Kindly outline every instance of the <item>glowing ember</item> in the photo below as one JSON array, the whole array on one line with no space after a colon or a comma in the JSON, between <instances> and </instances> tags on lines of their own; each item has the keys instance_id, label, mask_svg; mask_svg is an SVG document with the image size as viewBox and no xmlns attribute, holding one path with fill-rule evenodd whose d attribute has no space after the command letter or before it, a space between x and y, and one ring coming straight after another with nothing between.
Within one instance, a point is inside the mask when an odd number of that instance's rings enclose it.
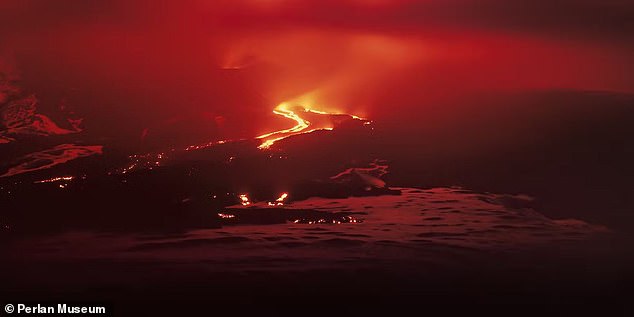
<instances>
[{"instance_id":1,"label":"glowing ember","mask_svg":"<svg viewBox=\"0 0 634 317\"><path fill-rule=\"evenodd\" d=\"M72 176L64 176L60 177L56 177L48 179L33 182L36 184L55 183L60 183L56 186L61 189L65 189L69 184L67 183L71 181L76 177Z\"/></svg>"},{"instance_id":2,"label":"glowing ember","mask_svg":"<svg viewBox=\"0 0 634 317\"><path fill-rule=\"evenodd\" d=\"M282 195L273 202L269 202L268 205L271 206L280 206L284 205L284 202L287 197L288 197L288 193L283 193Z\"/></svg>"},{"instance_id":3,"label":"glowing ember","mask_svg":"<svg viewBox=\"0 0 634 317\"><path fill-rule=\"evenodd\" d=\"M224 144L231 141L229 140L218 140L220 141L215 141L200 145L195 145L189 146L184 149L185 151L189 151L198 150L218 145Z\"/></svg>"},{"instance_id":4,"label":"glowing ember","mask_svg":"<svg viewBox=\"0 0 634 317\"><path fill-rule=\"evenodd\" d=\"M125 174L135 169L137 165L136 163L133 163L128 166L124 168L123 169L121 173Z\"/></svg>"},{"instance_id":5,"label":"glowing ember","mask_svg":"<svg viewBox=\"0 0 634 317\"><path fill-rule=\"evenodd\" d=\"M315 220L309 219L297 219L292 221L292 223L297 224L351 224L362 223L363 221L359 219L349 216L345 216L341 217L332 219L319 219Z\"/></svg>"},{"instance_id":6,"label":"glowing ember","mask_svg":"<svg viewBox=\"0 0 634 317\"><path fill-rule=\"evenodd\" d=\"M61 177L57 177L43 180L33 182L36 183L50 183L62 181L70 181L74 179L74 177L72 176L65 176Z\"/></svg>"},{"instance_id":7,"label":"glowing ember","mask_svg":"<svg viewBox=\"0 0 634 317\"><path fill-rule=\"evenodd\" d=\"M231 214L219 213L217 214L220 218L227 219L235 218L235 215Z\"/></svg>"},{"instance_id":8,"label":"glowing ember","mask_svg":"<svg viewBox=\"0 0 634 317\"><path fill-rule=\"evenodd\" d=\"M139 170L152 170L159 167L163 166L166 159L168 159L168 154L160 152L162 153L157 153L137 154L129 156L130 163L126 166L117 170L118 173L125 174L133 172Z\"/></svg>"},{"instance_id":9,"label":"glowing ember","mask_svg":"<svg viewBox=\"0 0 634 317\"><path fill-rule=\"evenodd\" d=\"M251 203L247 195L245 194L240 194L239 197L243 206L247 206L251 204Z\"/></svg>"},{"instance_id":10,"label":"glowing ember","mask_svg":"<svg viewBox=\"0 0 634 317\"><path fill-rule=\"evenodd\" d=\"M284 193L275 201L279 202L283 202L288 196L288 193Z\"/></svg>"}]
</instances>

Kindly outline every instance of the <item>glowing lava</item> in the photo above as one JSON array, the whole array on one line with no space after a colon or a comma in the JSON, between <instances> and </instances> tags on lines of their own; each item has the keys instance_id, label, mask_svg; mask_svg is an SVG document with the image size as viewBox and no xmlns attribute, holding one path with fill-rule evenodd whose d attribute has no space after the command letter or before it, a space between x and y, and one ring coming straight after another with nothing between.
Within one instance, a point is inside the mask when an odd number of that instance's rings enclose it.
<instances>
[{"instance_id":1,"label":"glowing lava","mask_svg":"<svg viewBox=\"0 0 634 317\"><path fill-rule=\"evenodd\" d=\"M268 149L277 141L296 135L309 133L321 130L334 130L334 121L341 120L341 116L356 120L362 121L365 126L372 122L355 115L333 112L329 112L311 109L304 106L299 106L294 102L283 102L276 107L273 111L274 114L294 121L296 123L293 127L267 133L254 138L263 141L257 148L261 150ZM245 139L231 139L229 140L222 140L210 142L206 144L189 146L184 149L186 151L198 150L218 145L226 144L226 143L245 140ZM131 166L123 170L123 173L137 168L138 159ZM155 165L160 166L158 159ZM310 117L312 121L310 121L305 117ZM334 117L339 117L339 119L334 119ZM233 160L232 156L229 161Z\"/></svg>"},{"instance_id":2,"label":"glowing lava","mask_svg":"<svg viewBox=\"0 0 634 317\"><path fill-rule=\"evenodd\" d=\"M288 194L286 193L284 193L275 201L280 202L284 202L284 201L288 196Z\"/></svg>"},{"instance_id":3,"label":"glowing lava","mask_svg":"<svg viewBox=\"0 0 634 317\"><path fill-rule=\"evenodd\" d=\"M50 183L64 181L70 181L74 179L74 177L72 176L65 176L61 177L56 177L48 179L37 181L33 182L36 183Z\"/></svg>"},{"instance_id":4,"label":"glowing lava","mask_svg":"<svg viewBox=\"0 0 634 317\"><path fill-rule=\"evenodd\" d=\"M273 202L268 202L268 205L271 206L280 206L284 205L284 203L287 197L288 197L288 193L283 193L283 194Z\"/></svg>"},{"instance_id":5,"label":"glowing lava","mask_svg":"<svg viewBox=\"0 0 634 317\"><path fill-rule=\"evenodd\" d=\"M343 115L340 113L333 113L310 109L298 106L294 107L295 111L291 109L291 104L287 102L283 102L276 107L273 111L274 114L287 118L296 122L296 125L290 128L272 132L258 136L257 139L263 140L262 144L257 148L262 149L268 149L276 142L291 136L300 134L309 133L320 130L333 130L332 123L324 124L309 130L307 129L314 124L301 116L302 113L308 114L325 115L329 116L334 115ZM347 115L356 120L365 120L363 118L353 115Z\"/></svg>"},{"instance_id":6,"label":"glowing lava","mask_svg":"<svg viewBox=\"0 0 634 317\"><path fill-rule=\"evenodd\" d=\"M269 148L272 144L279 140L283 139L291 135L299 134L310 126L310 122L304 119L291 110L287 109L288 103L282 103L276 107L273 111L273 113L295 121L297 123L294 127L265 134L257 137L257 139L261 139L265 141L257 148L264 149Z\"/></svg>"},{"instance_id":7,"label":"glowing lava","mask_svg":"<svg viewBox=\"0 0 634 317\"><path fill-rule=\"evenodd\" d=\"M241 203L243 206L247 206L251 204L251 203L247 195L245 194L240 194L239 196Z\"/></svg>"}]
</instances>

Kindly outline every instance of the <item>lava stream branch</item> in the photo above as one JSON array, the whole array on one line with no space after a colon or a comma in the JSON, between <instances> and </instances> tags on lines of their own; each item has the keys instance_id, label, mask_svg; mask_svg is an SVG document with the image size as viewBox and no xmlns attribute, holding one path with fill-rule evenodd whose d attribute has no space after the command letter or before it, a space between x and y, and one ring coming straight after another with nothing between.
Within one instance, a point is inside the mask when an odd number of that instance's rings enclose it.
<instances>
[{"instance_id":1,"label":"lava stream branch","mask_svg":"<svg viewBox=\"0 0 634 317\"><path fill-rule=\"evenodd\" d=\"M259 136L256 138L264 140L262 144L257 148L263 149L267 149L274 143L279 140L283 139L289 136L301 133L310 126L310 122L304 119L298 115L294 112L286 109L280 105L273 112L273 113L295 121L297 123L294 127L287 129L276 131Z\"/></svg>"},{"instance_id":2,"label":"lava stream branch","mask_svg":"<svg viewBox=\"0 0 634 317\"><path fill-rule=\"evenodd\" d=\"M331 116L342 115L341 113L333 113L317 110L310 109L303 107L296 107L296 109L300 109L302 111L296 111L290 110L289 103L285 102L278 105L273 111L274 114L287 118L296 122L296 125L290 128L272 132L258 136L257 139L263 140L262 144L257 148L262 149L269 149L274 143L278 141L294 135L309 133L320 130L333 130L333 122L330 120ZM308 120L301 116L302 113L312 115L318 115L315 117L316 123ZM353 119L366 121L366 120L358 116L346 114L346 115ZM316 118L319 116L327 116L327 120L321 120ZM315 127L309 130L308 128L314 125Z\"/></svg>"}]
</instances>

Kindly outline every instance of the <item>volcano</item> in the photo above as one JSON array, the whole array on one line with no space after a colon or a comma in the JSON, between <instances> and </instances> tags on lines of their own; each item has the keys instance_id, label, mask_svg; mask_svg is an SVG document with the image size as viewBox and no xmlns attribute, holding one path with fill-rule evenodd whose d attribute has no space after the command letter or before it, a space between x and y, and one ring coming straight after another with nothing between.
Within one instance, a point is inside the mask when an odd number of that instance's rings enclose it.
<instances>
[{"instance_id":1,"label":"volcano","mask_svg":"<svg viewBox=\"0 0 634 317\"><path fill-rule=\"evenodd\" d=\"M634 120L633 5L624 1L386 0L101 1L48 1L0 0L0 298L7 314L29 314L25 307L104 307L107 316L333 316L469 315L506 316L632 316L631 286L634 281L634 185Z\"/></svg>"}]
</instances>

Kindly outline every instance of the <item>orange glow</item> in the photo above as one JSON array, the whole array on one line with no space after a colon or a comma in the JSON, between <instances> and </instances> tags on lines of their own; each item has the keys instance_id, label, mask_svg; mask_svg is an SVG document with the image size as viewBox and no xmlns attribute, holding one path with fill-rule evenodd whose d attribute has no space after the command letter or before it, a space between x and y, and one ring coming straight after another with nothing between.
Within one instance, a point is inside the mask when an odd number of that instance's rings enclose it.
<instances>
[{"instance_id":1,"label":"orange glow","mask_svg":"<svg viewBox=\"0 0 634 317\"><path fill-rule=\"evenodd\" d=\"M327 112L319 110L311 109L301 106L297 106L294 108L301 110L299 113L289 109L291 104L288 102L283 102L276 107L273 111L274 114L290 119L296 122L296 125L290 128L276 131L261 135L255 138L263 140L263 143L257 148L262 149L269 149L274 143L278 141L294 135L309 133L320 130L333 130L332 123L323 123L313 129L307 130L313 124L309 121L301 116L302 113L309 114L324 115L328 116L335 115L343 115L342 113L332 112ZM356 120L365 120L363 118L353 115L345 114Z\"/></svg>"},{"instance_id":2,"label":"orange glow","mask_svg":"<svg viewBox=\"0 0 634 317\"><path fill-rule=\"evenodd\" d=\"M283 202L288 196L288 193L284 193L275 201L279 202Z\"/></svg>"},{"instance_id":3,"label":"orange glow","mask_svg":"<svg viewBox=\"0 0 634 317\"><path fill-rule=\"evenodd\" d=\"M284 202L288 196L288 193L282 193L280 197L278 198L273 202L268 202L268 205L271 206L283 206L284 204Z\"/></svg>"},{"instance_id":4,"label":"orange glow","mask_svg":"<svg viewBox=\"0 0 634 317\"><path fill-rule=\"evenodd\" d=\"M185 148L185 151L189 151L198 150L214 146L215 145L220 145L229 142L229 140L220 140L218 141L214 141L201 145L192 145Z\"/></svg>"},{"instance_id":5,"label":"orange glow","mask_svg":"<svg viewBox=\"0 0 634 317\"><path fill-rule=\"evenodd\" d=\"M57 177L43 180L33 182L36 183L50 183L62 181L69 181L74 179L74 177L72 176L65 176L61 177Z\"/></svg>"},{"instance_id":6,"label":"orange glow","mask_svg":"<svg viewBox=\"0 0 634 317\"><path fill-rule=\"evenodd\" d=\"M239 197L243 206L247 206L251 204L250 200L246 194L240 194Z\"/></svg>"},{"instance_id":7,"label":"orange glow","mask_svg":"<svg viewBox=\"0 0 634 317\"><path fill-rule=\"evenodd\" d=\"M301 224L299 223L306 224L345 224L345 223L349 224L353 224L362 223L363 221L350 216L343 216L342 218L336 219L326 220L328 219L309 220L303 219L296 219L292 221L291 222L295 224Z\"/></svg>"},{"instance_id":8,"label":"orange glow","mask_svg":"<svg viewBox=\"0 0 634 317\"><path fill-rule=\"evenodd\" d=\"M282 103L276 107L273 111L273 113L295 121L297 123L294 127L287 129L276 131L262 135L257 137L257 139L264 139L263 143L257 148L263 149L267 149L274 143L279 140L283 139L289 136L299 134L310 126L310 122L304 119L294 112L288 109L288 103Z\"/></svg>"}]
</instances>

